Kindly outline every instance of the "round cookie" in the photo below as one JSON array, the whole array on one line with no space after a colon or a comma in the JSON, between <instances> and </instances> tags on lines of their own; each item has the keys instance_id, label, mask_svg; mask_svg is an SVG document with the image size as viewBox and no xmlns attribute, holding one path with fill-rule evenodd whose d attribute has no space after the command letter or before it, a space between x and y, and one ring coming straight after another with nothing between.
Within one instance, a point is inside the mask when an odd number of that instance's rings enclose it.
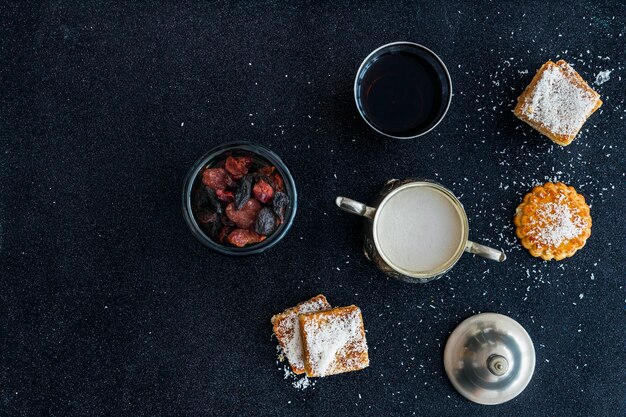
<instances>
[{"instance_id":1,"label":"round cookie","mask_svg":"<svg viewBox=\"0 0 626 417\"><path fill-rule=\"evenodd\" d=\"M590 210L583 196L577 193L575 189L562 183L554 183L548 182L543 185L534 187L531 192L525 195L521 204L517 207L514 222L516 229L516 234L521 241L522 246L529 250L531 255L547 260L559 260L573 256L575 252L583 247L591 233L592 220L590 214Z\"/></svg>"}]
</instances>

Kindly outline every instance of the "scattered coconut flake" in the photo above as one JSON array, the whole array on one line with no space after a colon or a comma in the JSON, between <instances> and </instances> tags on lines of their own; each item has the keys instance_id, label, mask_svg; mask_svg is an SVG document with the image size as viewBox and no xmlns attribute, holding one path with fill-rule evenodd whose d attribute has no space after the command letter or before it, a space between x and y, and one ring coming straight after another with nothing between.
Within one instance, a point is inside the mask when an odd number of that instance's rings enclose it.
<instances>
[{"instance_id":1,"label":"scattered coconut flake","mask_svg":"<svg viewBox=\"0 0 626 417\"><path fill-rule=\"evenodd\" d=\"M284 365L282 369L284 373L284 379L292 379L291 386L299 390L303 390L315 386L315 381L310 379L305 375L301 377L293 372L289 366Z\"/></svg>"},{"instance_id":2,"label":"scattered coconut flake","mask_svg":"<svg viewBox=\"0 0 626 417\"><path fill-rule=\"evenodd\" d=\"M292 383L292 386L297 389L302 390L303 390L309 387L313 382L306 376L303 377L299 379L298 379Z\"/></svg>"},{"instance_id":3,"label":"scattered coconut flake","mask_svg":"<svg viewBox=\"0 0 626 417\"><path fill-rule=\"evenodd\" d=\"M596 78L594 84L597 85L601 85L606 82L610 79L610 74L613 70L603 70L605 71L600 71L596 76Z\"/></svg>"}]
</instances>

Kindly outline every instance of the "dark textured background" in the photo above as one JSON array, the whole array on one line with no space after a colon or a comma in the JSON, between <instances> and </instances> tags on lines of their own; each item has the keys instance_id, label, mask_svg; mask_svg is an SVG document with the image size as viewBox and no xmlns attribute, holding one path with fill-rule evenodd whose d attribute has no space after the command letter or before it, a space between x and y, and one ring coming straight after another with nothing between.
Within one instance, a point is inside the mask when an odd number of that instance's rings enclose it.
<instances>
[{"instance_id":1,"label":"dark textured background","mask_svg":"<svg viewBox=\"0 0 626 417\"><path fill-rule=\"evenodd\" d=\"M0 4L0 416L229 415L462 415L613 416L626 414L624 274L625 92L626 8L623 2L428 2L349 2L320 5L315 2L41 1ZM243 138L273 148L291 169L299 189L300 207L293 229L279 246L261 256L238 259L213 254L194 240L181 217L180 195L183 176L196 158L215 144ZM339 193L368 201L387 178L409 176L437 179L460 196L470 217L471 238L504 248L510 259L501 265L465 255L447 277L420 287L386 279L361 256L360 219L336 210L332 200ZM387 139L368 129L355 110L351 89L356 68L371 49L396 39L417 41L437 51L450 68L455 94L448 116L436 130L421 139L403 142ZM515 400L497 407L476 406L458 395L445 377L441 357L446 338L458 322L479 311L498 311L519 320L533 338L537 355L536 374L527 389ZM269 321L272 314L322 291L334 305L358 304L364 312L372 365L365 371L323 379L304 391L293 388L278 364ZM612 70L609 81L597 87L605 103L570 147L560 149L514 118L510 111L514 101L543 61L565 57L591 83L600 70ZM593 233L585 248L569 260L548 263L536 260L518 246L510 223L515 207L532 185L553 177L575 186L592 205Z\"/></svg>"}]
</instances>

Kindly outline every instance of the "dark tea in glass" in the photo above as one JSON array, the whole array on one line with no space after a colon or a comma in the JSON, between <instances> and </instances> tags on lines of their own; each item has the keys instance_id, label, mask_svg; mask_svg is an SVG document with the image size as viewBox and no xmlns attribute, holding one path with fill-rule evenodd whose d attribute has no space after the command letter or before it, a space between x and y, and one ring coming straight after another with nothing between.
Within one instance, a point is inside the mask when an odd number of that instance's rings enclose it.
<instances>
[{"instance_id":1,"label":"dark tea in glass","mask_svg":"<svg viewBox=\"0 0 626 417\"><path fill-rule=\"evenodd\" d=\"M355 81L355 97L358 109L368 124L381 133L395 138L411 138L419 136L433 129L445 115L451 99L451 82L445 65L433 52L417 44L402 42L383 46L370 54L362 64Z\"/></svg>"}]
</instances>

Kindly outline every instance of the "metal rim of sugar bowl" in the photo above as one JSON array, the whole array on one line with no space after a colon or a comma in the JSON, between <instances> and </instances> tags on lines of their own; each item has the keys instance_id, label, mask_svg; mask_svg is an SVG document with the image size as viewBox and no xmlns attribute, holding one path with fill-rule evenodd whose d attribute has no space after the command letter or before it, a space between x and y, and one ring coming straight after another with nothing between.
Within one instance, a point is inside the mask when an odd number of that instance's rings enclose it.
<instances>
[{"instance_id":1,"label":"metal rim of sugar bowl","mask_svg":"<svg viewBox=\"0 0 626 417\"><path fill-rule=\"evenodd\" d=\"M461 203L452 192L443 186L433 181L423 180L404 180L400 185L396 183L397 187L392 189L376 206L376 214L372 222L371 229L372 237L377 253L385 264L398 273L409 278L396 277L408 282L426 282L442 275L452 268L458 261L465 251L465 247L469 238L469 225L466 213ZM378 215L390 199L400 192L413 187L429 187L441 192L452 203L460 217L462 226L462 237L456 250L454 256L438 268L433 270L416 272L404 269L392 263L381 249L378 240L377 223L379 218Z\"/></svg>"}]
</instances>

